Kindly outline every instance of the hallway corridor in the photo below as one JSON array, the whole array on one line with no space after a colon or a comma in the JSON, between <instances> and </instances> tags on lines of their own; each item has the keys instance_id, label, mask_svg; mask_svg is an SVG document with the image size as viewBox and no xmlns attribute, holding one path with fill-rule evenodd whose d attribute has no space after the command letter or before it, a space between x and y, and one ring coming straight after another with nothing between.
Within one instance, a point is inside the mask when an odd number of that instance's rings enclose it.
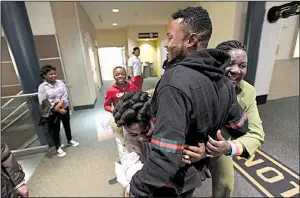
<instances>
[{"instance_id":1,"label":"hallway corridor","mask_svg":"<svg viewBox=\"0 0 300 198\"><path fill-rule=\"evenodd\" d=\"M106 120L109 118L109 113L104 110L103 105L106 90L114 81L106 81L104 84L99 95L94 109L91 109L73 112L71 118L72 133L73 133L74 139L80 142L80 146L75 148L70 147L65 149L67 156L63 158L60 158L55 155L50 158L46 156L42 159L38 167L31 178L29 183L30 189L30 193L32 197L47 197L51 196L58 197L62 197L66 196L71 197L76 196L93 197L97 196L116 197L120 197L122 194L122 187L118 183L114 182L115 175L114 170L114 162L118 160L118 155L115 140L111 139L99 142L97 138L96 119L100 118ZM154 88L159 78L146 78L144 85L143 90ZM62 128L61 135L63 142L67 142Z\"/></svg>"},{"instance_id":2,"label":"hallway corridor","mask_svg":"<svg viewBox=\"0 0 300 198\"><path fill-rule=\"evenodd\" d=\"M97 101L96 107L92 109L73 112L71 119L74 139L80 141L80 146L76 148L66 148L67 156L61 159L55 155L52 157L44 156L29 182L30 191L31 197L100 197L121 197L123 188L115 181L114 162L118 160L118 156L115 141L113 138L100 142L97 140L96 119L102 118L107 119L109 115L103 108L103 101L106 90L112 82L106 82L102 88ZM299 97L292 97L283 99L271 101L264 105L259 106L260 112L264 125L266 136L265 143L262 147L263 151L277 158L286 165L298 173L299 165ZM235 170L235 189L233 195L235 197L261 197L262 195L239 173ZM195 191L194 197L207 197L211 196L211 179L203 183L203 186ZM155 87L158 78L146 78L143 89L146 90ZM61 132L62 139L65 141L64 133ZM285 150L282 151L284 145Z\"/></svg>"}]
</instances>

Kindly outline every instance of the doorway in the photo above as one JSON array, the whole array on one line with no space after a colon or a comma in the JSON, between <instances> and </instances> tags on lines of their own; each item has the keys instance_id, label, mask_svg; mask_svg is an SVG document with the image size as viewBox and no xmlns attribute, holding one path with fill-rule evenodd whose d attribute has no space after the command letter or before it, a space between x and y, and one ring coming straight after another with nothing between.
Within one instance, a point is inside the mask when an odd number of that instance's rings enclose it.
<instances>
[{"instance_id":1,"label":"doorway","mask_svg":"<svg viewBox=\"0 0 300 198\"><path fill-rule=\"evenodd\" d=\"M138 42L138 47L139 47L141 52L140 54L140 58L143 63L143 65L147 62L152 63L151 66L150 70L151 72L150 76L158 76L160 72L157 67L160 63L160 55L159 48L158 39L139 39Z\"/></svg>"},{"instance_id":2,"label":"doorway","mask_svg":"<svg viewBox=\"0 0 300 198\"><path fill-rule=\"evenodd\" d=\"M99 48L98 51L100 62L100 67L103 81L109 81L114 80L113 75L113 69L118 66L121 66L125 68L126 69L125 47L102 47L104 48Z\"/></svg>"},{"instance_id":3,"label":"doorway","mask_svg":"<svg viewBox=\"0 0 300 198\"><path fill-rule=\"evenodd\" d=\"M88 69L85 71L90 71L92 72L87 72L87 78L92 79L92 81L89 80L87 81L89 85L90 93L92 98L96 98L97 96L98 91L99 91L101 86L99 78L100 74L97 70L96 64L95 61L96 61L94 52L96 51L91 38L89 34L87 32L84 36L84 58L86 62L86 67L90 67L92 69Z\"/></svg>"}]
</instances>

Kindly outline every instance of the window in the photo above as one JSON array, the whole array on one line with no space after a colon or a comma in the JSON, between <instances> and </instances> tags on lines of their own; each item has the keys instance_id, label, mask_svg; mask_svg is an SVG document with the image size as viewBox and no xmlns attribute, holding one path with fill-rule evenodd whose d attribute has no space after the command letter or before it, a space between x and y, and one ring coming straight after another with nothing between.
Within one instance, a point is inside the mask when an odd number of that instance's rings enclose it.
<instances>
[{"instance_id":1,"label":"window","mask_svg":"<svg viewBox=\"0 0 300 198\"><path fill-rule=\"evenodd\" d=\"M298 33L295 47L294 52L293 58L299 58L299 30Z\"/></svg>"}]
</instances>

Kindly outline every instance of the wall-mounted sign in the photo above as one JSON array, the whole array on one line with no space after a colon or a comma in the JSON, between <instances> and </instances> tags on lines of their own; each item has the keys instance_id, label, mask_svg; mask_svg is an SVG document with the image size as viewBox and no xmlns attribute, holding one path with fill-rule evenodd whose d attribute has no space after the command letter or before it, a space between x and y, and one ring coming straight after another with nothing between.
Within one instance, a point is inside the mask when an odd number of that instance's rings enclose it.
<instances>
[{"instance_id":1,"label":"wall-mounted sign","mask_svg":"<svg viewBox=\"0 0 300 198\"><path fill-rule=\"evenodd\" d=\"M158 33L156 32L152 32L148 33L138 33L138 38L141 39L145 38L148 39L154 38L158 38Z\"/></svg>"}]
</instances>

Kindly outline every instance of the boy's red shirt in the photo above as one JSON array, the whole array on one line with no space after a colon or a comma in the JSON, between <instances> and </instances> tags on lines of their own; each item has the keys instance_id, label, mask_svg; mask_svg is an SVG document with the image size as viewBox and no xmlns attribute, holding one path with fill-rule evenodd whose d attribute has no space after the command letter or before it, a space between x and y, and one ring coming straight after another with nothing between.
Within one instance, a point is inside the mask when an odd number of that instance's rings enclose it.
<instances>
[{"instance_id":1,"label":"boy's red shirt","mask_svg":"<svg viewBox=\"0 0 300 198\"><path fill-rule=\"evenodd\" d=\"M112 107L115 106L119 99L127 92L133 91L137 90L137 87L131 83L127 82L126 83L124 87L125 88L119 88L117 84L114 84L107 90L104 103L104 109L107 111L112 112Z\"/></svg>"}]
</instances>

